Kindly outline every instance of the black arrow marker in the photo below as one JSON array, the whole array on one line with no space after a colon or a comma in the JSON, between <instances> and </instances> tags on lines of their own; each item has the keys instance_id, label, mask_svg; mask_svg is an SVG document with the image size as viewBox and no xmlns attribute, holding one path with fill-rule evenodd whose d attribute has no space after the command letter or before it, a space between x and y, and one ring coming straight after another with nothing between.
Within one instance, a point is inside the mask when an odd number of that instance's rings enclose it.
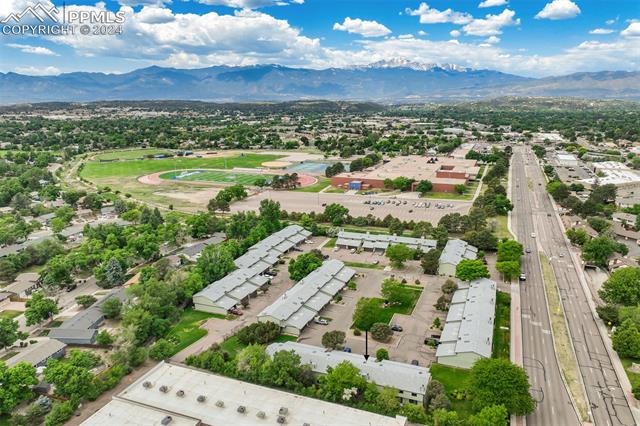
<instances>
[{"instance_id":1,"label":"black arrow marker","mask_svg":"<svg viewBox=\"0 0 640 426\"><path fill-rule=\"evenodd\" d=\"M365 360L369 360L368 359L370 355L368 353L368 332L369 331L365 330L365 352L364 356Z\"/></svg>"}]
</instances>

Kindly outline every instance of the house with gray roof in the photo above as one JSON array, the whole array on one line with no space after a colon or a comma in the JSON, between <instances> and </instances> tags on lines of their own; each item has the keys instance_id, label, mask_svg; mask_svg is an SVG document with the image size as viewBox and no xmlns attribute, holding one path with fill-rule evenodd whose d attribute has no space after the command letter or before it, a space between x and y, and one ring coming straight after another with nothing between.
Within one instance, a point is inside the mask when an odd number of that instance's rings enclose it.
<instances>
[{"instance_id":1,"label":"house with gray roof","mask_svg":"<svg viewBox=\"0 0 640 426\"><path fill-rule=\"evenodd\" d=\"M385 252L390 245L403 244L413 249L419 249L425 253L436 248L437 242L434 240L422 238L415 238L403 236L378 234L362 233L342 231L337 234L336 247L347 248L353 248L357 249L361 248L367 250Z\"/></svg>"},{"instance_id":2,"label":"house with gray roof","mask_svg":"<svg viewBox=\"0 0 640 426\"><path fill-rule=\"evenodd\" d=\"M318 374L326 374L329 368L334 368L342 362L347 361L360 370L360 372L369 382L373 382L380 387L392 387L398 390L398 397L401 403L423 404L427 386L431 377L428 368L415 365L386 360L379 362L373 357L366 359L360 354L337 351L328 351L320 347L290 341L283 343L271 343L265 351L271 356L280 351L292 351L300 357L301 365L310 365L312 370Z\"/></svg>"},{"instance_id":3,"label":"house with gray roof","mask_svg":"<svg viewBox=\"0 0 640 426\"><path fill-rule=\"evenodd\" d=\"M496 283L486 277L468 282L459 284L458 290L454 293L440 339L440 343L436 352L437 362L441 364L468 369L472 367L477 359L492 357L492 342L495 317L496 295Z\"/></svg>"},{"instance_id":4,"label":"house with gray roof","mask_svg":"<svg viewBox=\"0 0 640 426\"><path fill-rule=\"evenodd\" d=\"M61 341L67 344L88 345L94 344L98 332L97 328L101 325L105 318L101 308L102 304L111 298L117 297L123 303L128 300L125 287L113 291L93 304L89 307L79 312L74 316L66 320L57 328L51 329L48 336Z\"/></svg>"},{"instance_id":5,"label":"house with gray roof","mask_svg":"<svg viewBox=\"0 0 640 426\"><path fill-rule=\"evenodd\" d=\"M26 362L35 367L41 367L46 365L49 359L57 359L61 357L65 354L65 349L67 345L59 340L48 338L49 339L39 340L37 343L31 344L22 350L17 354L6 361L6 366L11 367L20 362Z\"/></svg>"},{"instance_id":6,"label":"house with gray roof","mask_svg":"<svg viewBox=\"0 0 640 426\"><path fill-rule=\"evenodd\" d=\"M289 251L307 239L312 234L298 225L291 225L267 237L253 246L243 255L233 261L238 269L231 272L221 279L214 282L193 296L194 308L199 311L209 312L224 315L234 308L248 305L251 297L256 296L261 291L265 291L270 283L271 278L263 274L279 262L280 256Z\"/></svg>"},{"instance_id":7,"label":"house with gray roof","mask_svg":"<svg viewBox=\"0 0 640 426\"><path fill-rule=\"evenodd\" d=\"M320 267L309 274L258 314L258 322L273 322L279 324L283 329L284 333L299 336L305 326L311 322L326 305L342 290L355 274L355 270L345 266L343 262L334 259L323 262Z\"/></svg>"},{"instance_id":8,"label":"house with gray roof","mask_svg":"<svg viewBox=\"0 0 640 426\"><path fill-rule=\"evenodd\" d=\"M226 235L223 233L215 233L210 237L201 241L188 245L182 248L178 253L178 255L182 255L190 261L194 262L198 260L203 250L210 245L214 245L219 244L226 240Z\"/></svg>"},{"instance_id":9,"label":"house with gray roof","mask_svg":"<svg viewBox=\"0 0 640 426\"><path fill-rule=\"evenodd\" d=\"M17 276L14 282L7 286L2 289L3 292L11 293L19 298L27 298L36 290L40 287L40 277L38 273L33 272L29 273L23 273Z\"/></svg>"},{"instance_id":10,"label":"house with gray roof","mask_svg":"<svg viewBox=\"0 0 640 426\"><path fill-rule=\"evenodd\" d=\"M478 249L464 241L459 239L450 239L447 243L442 251L439 261L438 275L455 276L456 274L456 266L463 260L476 260Z\"/></svg>"}]
</instances>

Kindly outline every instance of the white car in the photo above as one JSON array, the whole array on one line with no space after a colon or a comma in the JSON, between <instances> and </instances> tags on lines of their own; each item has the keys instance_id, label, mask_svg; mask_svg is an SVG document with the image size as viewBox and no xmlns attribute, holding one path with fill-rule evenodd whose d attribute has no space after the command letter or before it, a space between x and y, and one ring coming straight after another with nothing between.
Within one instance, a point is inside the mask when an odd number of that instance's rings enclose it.
<instances>
[{"instance_id":1,"label":"white car","mask_svg":"<svg viewBox=\"0 0 640 426\"><path fill-rule=\"evenodd\" d=\"M536 233L533 233L532 231L531 236L533 238L537 237L536 236Z\"/></svg>"}]
</instances>

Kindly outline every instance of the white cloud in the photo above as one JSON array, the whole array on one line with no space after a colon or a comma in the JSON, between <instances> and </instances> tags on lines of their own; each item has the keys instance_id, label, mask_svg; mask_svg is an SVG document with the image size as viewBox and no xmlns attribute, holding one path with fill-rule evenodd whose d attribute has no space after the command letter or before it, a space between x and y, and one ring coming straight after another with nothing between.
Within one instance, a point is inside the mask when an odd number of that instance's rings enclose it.
<instances>
[{"instance_id":1,"label":"white cloud","mask_svg":"<svg viewBox=\"0 0 640 426\"><path fill-rule=\"evenodd\" d=\"M475 19L471 22L463 27L463 31L468 35L481 36L489 36L502 34L502 28L508 26L516 26L520 24L520 19L513 19L515 15L514 11L506 9L498 15L492 15L490 14L486 15L484 19Z\"/></svg>"},{"instance_id":2,"label":"white cloud","mask_svg":"<svg viewBox=\"0 0 640 426\"><path fill-rule=\"evenodd\" d=\"M502 6L507 4L509 0L486 0L481 2L478 6L480 8L484 8Z\"/></svg>"},{"instance_id":3,"label":"white cloud","mask_svg":"<svg viewBox=\"0 0 640 426\"><path fill-rule=\"evenodd\" d=\"M456 38L460 37L461 33L461 32L457 30L453 30L449 32L449 33L451 37Z\"/></svg>"},{"instance_id":4,"label":"white cloud","mask_svg":"<svg viewBox=\"0 0 640 426\"><path fill-rule=\"evenodd\" d=\"M392 31L385 26L375 21L367 21L359 18L353 19L347 17L342 24L338 23L334 23L333 30L345 31L349 33L359 34L365 37L375 37L384 36L390 34Z\"/></svg>"},{"instance_id":5,"label":"white cloud","mask_svg":"<svg viewBox=\"0 0 640 426\"><path fill-rule=\"evenodd\" d=\"M60 56L48 48L39 46L35 46L26 44L11 43L7 43L6 46L16 49L20 49L21 52L39 55L54 56Z\"/></svg>"},{"instance_id":6,"label":"white cloud","mask_svg":"<svg viewBox=\"0 0 640 426\"><path fill-rule=\"evenodd\" d=\"M15 72L22 74L38 76L53 75L58 75L61 71L57 68L53 66L39 67L30 66L28 67L16 67Z\"/></svg>"},{"instance_id":7,"label":"white cloud","mask_svg":"<svg viewBox=\"0 0 640 426\"><path fill-rule=\"evenodd\" d=\"M421 36L425 36L429 34L428 33L422 30L420 30L416 33Z\"/></svg>"},{"instance_id":8,"label":"white cloud","mask_svg":"<svg viewBox=\"0 0 640 426\"><path fill-rule=\"evenodd\" d=\"M116 0L120 5L133 7L138 6L161 6L166 3L167 4L171 4L173 0Z\"/></svg>"},{"instance_id":9,"label":"white cloud","mask_svg":"<svg viewBox=\"0 0 640 426\"><path fill-rule=\"evenodd\" d=\"M546 4L544 8L534 16L537 19L544 19L557 20L573 18L582 12L580 9L572 0L554 0L551 2Z\"/></svg>"},{"instance_id":10,"label":"white cloud","mask_svg":"<svg viewBox=\"0 0 640 426\"><path fill-rule=\"evenodd\" d=\"M494 36L490 36L483 42L490 44L496 44L500 42L502 40L498 37Z\"/></svg>"},{"instance_id":11,"label":"white cloud","mask_svg":"<svg viewBox=\"0 0 640 426\"><path fill-rule=\"evenodd\" d=\"M242 9L256 9L269 6L285 6L289 4L303 4L305 0L292 0L289 2L281 0L197 0L199 3L216 6L225 6Z\"/></svg>"},{"instance_id":12,"label":"white cloud","mask_svg":"<svg viewBox=\"0 0 640 426\"><path fill-rule=\"evenodd\" d=\"M619 16L618 16L614 19L610 19L605 21L606 24L608 25L612 25L616 23L619 19Z\"/></svg>"},{"instance_id":13,"label":"white cloud","mask_svg":"<svg viewBox=\"0 0 640 426\"><path fill-rule=\"evenodd\" d=\"M623 37L630 37L628 38L636 37L640 37L640 22L631 22L628 27L620 33Z\"/></svg>"},{"instance_id":14,"label":"white cloud","mask_svg":"<svg viewBox=\"0 0 640 426\"><path fill-rule=\"evenodd\" d=\"M610 34L614 32L615 31L611 29L601 28L597 28L590 31L589 30L589 34L596 35L603 35Z\"/></svg>"},{"instance_id":15,"label":"white cloud","mask_svg":"<svg viewBox=\"0 0 640 426\"><path fill-rule=\"evenodd\" d=\"M411 34L402 34L397 36L399 37L397 38L402 39L410 39L415 37Z\"/></svg>"},{"instance_id":16,"label":"white cloud","mask_svg":"<svg viewBox=\"0 0 640 426\"><path fill-rule=\"evenodd\" d=\"M473 20L472 15L464 12L459 12L455 11L450 8L442 11L429 7L429 5L425 3L421 3L417 9L413 10L409 8L405 9L405 13L411 16L419 16L419 22L425 24L447 23L451 23L459 25L467 24Z\"/></svg>"}]
</instances>

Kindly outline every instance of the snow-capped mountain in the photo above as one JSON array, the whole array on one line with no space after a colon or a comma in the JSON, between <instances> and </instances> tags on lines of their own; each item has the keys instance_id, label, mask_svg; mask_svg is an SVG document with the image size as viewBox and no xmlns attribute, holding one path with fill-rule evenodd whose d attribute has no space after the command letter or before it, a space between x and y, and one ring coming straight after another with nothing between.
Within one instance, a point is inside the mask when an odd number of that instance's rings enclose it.
<instances>
[{"instance_id":1,"label":"snow-capped mountain","mask_svg":"<svg viewBox=\"0 0 640 426\"><path fill-rule=\"evenodd\" d=\"M473 69L454 64L421 63L400 58L394 58L387 60L381 60L359 68L374 68L378 69L393 68L406 68L418 71L431 71L435 69L439 69L449 71L463 72L472 71Z\"/></svg>"}]
</instances>

